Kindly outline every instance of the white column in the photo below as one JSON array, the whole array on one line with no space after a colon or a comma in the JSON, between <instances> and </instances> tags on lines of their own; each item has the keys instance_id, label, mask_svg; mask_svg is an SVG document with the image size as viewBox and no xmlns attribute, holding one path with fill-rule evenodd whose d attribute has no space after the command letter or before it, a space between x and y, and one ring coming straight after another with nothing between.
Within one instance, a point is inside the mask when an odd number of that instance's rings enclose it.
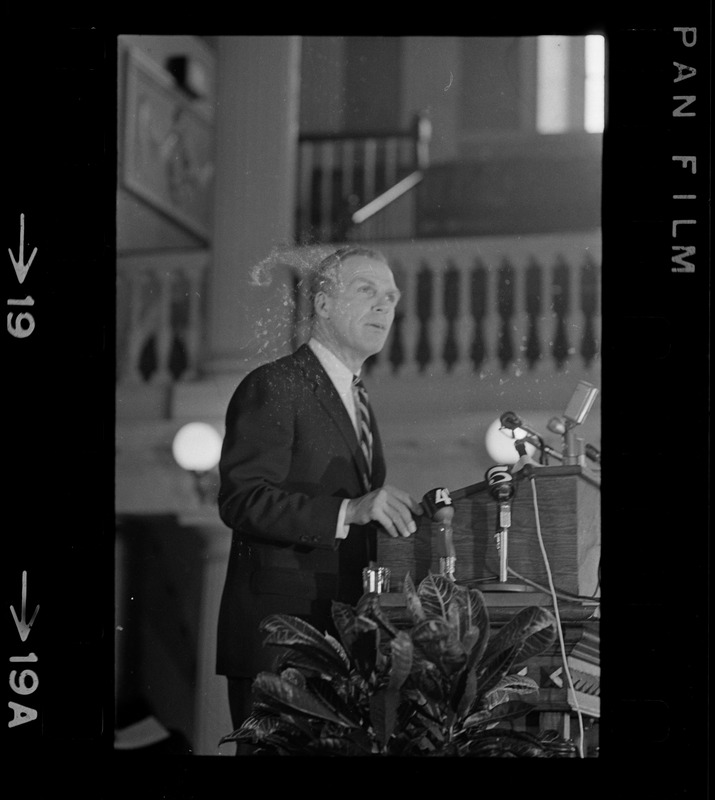
<instances>
[{"instance_id":1,"label":"white column","mask_svg":"<svg viewBox=\"0 0 715 800\"><path fill-rule=\"evenodd\" d=\"M258 350L264 343L257 334L257 325L265 322L266 306L282 308L275 300L281 278L270 269L276 250L293 242L299 98L300 36L228 36L219 38L217 67L216 174L212 265L210 275L207 368L213 374L243 371L258 362ZM281 321L271 320L273 330L286 330ZM263 268L257 286L255 270L258 266Z\"/></svg>"}]
</instances>

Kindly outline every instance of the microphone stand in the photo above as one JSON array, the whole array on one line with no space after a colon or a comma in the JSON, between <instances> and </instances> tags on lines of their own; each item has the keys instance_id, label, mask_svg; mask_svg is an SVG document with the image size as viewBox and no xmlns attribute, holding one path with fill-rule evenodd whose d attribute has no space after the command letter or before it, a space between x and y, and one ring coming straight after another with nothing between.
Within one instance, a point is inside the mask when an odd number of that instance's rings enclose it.
<instances>
[{"instance_id":1,"label":"microphone stand","mask_svg":"<svg viewBox=\"0 0 715 800\"><path fill-rule=\"evenodd\" d=\"M523 470L524 475L530 475L534 467L543 466L534 464L527 454L523 441L517 440L516 448L521 457L512 470L502 466L493 467L488 470L486 476L492 497L498 502L496 544L499 555L499 572L498 583L481 587L483 591L531 591L530 587L522 583L509 583L508 559L509 531L511 524L511 502L515 492L515 486L513 481L514 473Z\"/></svg>"},{"instance_id":2,"label":"microphone stand","mask_svg":"<svg viewBox=\"0 0 715 800\"><path fill-rule=\"evenodd\" d=\"M515 442L515 446L520 453L518 442L523 441L527 442L536 448L540 454L540 462L542 466L548 465L548 458L551 457L561 461L563 457L558 451L546 444L543 438L535 431L528 426L513 412L505 412L500 419L502 429L507 429L512 431ZM523 436L517 437L515 433L517 429L523 431Z\"/></svg>"},{"instance_id":3,"label":"microphone stand","mask_svg":"<svg viewBox=\"0 0 715 800\"><path fill-rule=\"evenodd\" d=\"M452 521L454 514L454 509L450 506L436 510L432 520L439 525L438 534L438 549L440 553L440 573L455 583L456 553L454 546L453 537Z\"/></svg>"},{"instance_id":4,"label":"microphone stand","mask_svg":"<svg viewBox=\"0 0 715 800\"><path fill-rule=\"evenodd\" d=\"M448 490L444 488L436 488L425 494L421 504L432 525L436 525L436 543L440 566L440 573L455 583L456 553L453 538L452 522L454 515L453 501Z\"/></svg>"},{"instance_id":5,"label":"microphone stand","mask_svg":"<svg viewBox=\"0 0 715 800\"><path fill-rule=\"evenodd\" d=\"M508 578L508 532L511 525L511 508L509 498L505 501L499 501L497 544L497 548L499 552L499 583L506 583Z\"/></svg>"}]
</instances>

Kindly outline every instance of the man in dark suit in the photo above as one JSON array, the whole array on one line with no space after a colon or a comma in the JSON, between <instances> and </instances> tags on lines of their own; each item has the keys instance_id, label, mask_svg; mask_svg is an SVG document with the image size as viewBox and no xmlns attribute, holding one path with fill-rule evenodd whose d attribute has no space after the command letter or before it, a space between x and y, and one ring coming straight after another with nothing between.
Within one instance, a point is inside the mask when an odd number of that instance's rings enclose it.
<instances>
[{"instance_id":1,"label":"man in dark suit","mask_svg":"<svg viewBox=\"0 0 715 800\"><path fill-rule=\"evenodd\" d=\"M271 668L276 651L262 646L259 622L270 613L285 613L302 617L320 630L331 630L330 610L332 599L355 604L362 594L362 571L376 556L376 535L409 536L417 529L412 515L422 513L419 504L407 492L384 484L386 470L380 437L372 410L355 385L365 360L382 349L391 327L400 293L384 256L376 251L353 247L337 251L317 265L310 282L313 322L310 340L292 354L255 369L239 385L228 405L225 436L220 463L219 509L222 520L234 531L218 623L217 673L228 676L232 721L237 728L250 710L250 686L257 672Z\"/></svg>"}]
</instances>

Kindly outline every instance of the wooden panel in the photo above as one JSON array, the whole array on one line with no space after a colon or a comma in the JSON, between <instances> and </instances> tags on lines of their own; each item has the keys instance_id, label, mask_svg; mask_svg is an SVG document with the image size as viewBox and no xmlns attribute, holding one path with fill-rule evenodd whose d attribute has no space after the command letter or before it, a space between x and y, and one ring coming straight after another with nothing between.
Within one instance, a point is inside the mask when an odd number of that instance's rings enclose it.
<instances>
[{"instance_id":1,"label":"wooden panel","mask_svg":"<svg viewBox=\"0 0 715 800\"><path fill-rule=\"evenodd\" d=\"M509 530L508 565L523 577L547 587L548 580L537 532L537 516L555 587L566 592L590 596L597 588L600 551L600 490L597 484L584 475L580 466L537 467L535 474L536 504L535 508L531 481L518 477L512 505L512 523ZM454 503L453 533L456 556L456 577L459 582L485 581L499 577L499 555L496 545L498 506L483 483L452 492ZM393 592L401 590L405 575L409 571L416 583L431 572L439 572L439 558L436 538L439 526L422 517L417 533L408 539L392 539L383 536L378 539L378 558L380 565L391 567Z\"/></svg>"}]
</instances>

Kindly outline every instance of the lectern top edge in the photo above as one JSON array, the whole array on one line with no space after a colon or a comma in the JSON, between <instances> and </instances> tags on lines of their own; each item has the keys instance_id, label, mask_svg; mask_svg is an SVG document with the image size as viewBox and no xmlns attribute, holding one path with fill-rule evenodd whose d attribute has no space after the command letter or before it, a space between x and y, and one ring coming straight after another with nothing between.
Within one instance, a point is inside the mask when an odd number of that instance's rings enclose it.
<instances>
[{"instance_id":1,"label":"lectern top edge","mask_svg":"<svg viewBox=\"0 0 715 800\"><path fill-rule=\"evenodd\" d=\"M533 468L533 474L536 479L550 477L555 477L576 475L581 477L588 482L600 489L600 478L590 473L579 465L558 465L554 466L537 466ZM490 490L487 480L472 484L450 492L451 499L456 500ZM521 472L514 475L519 479L523 479L527 475Z\"/></svg>"}]
</instances>

